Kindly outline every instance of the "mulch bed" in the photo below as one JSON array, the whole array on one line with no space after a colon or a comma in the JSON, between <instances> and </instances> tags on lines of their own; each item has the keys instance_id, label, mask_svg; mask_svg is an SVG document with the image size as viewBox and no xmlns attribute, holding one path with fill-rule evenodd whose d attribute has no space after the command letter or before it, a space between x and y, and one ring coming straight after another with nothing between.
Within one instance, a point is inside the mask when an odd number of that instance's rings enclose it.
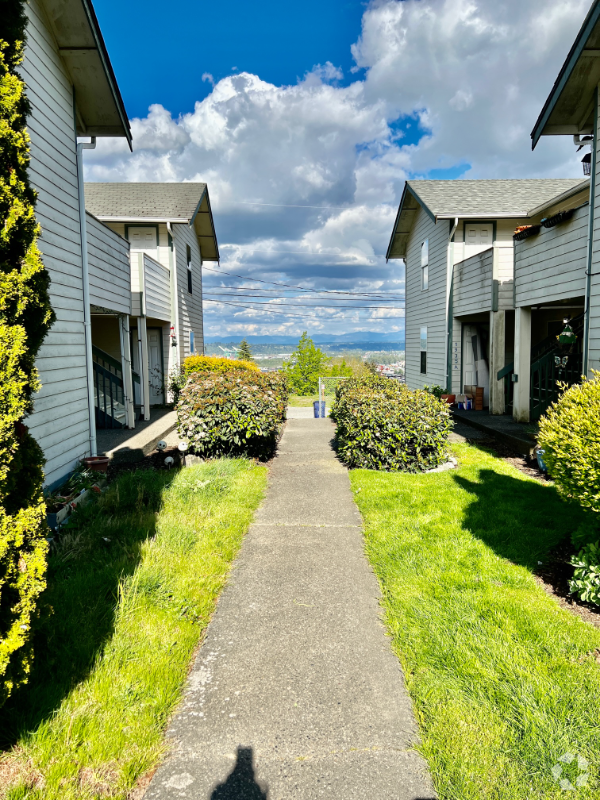
<instances>
[{"instance_id":1,"label":"mulch bed","mask_svg":"<svg viewBox=\"0 0 600 800\"><path fill-rule=\"evenodd\" d=\"M537 568L534 573L535 580L547 593L556 599L560 606L570 611L596 627L600 628L600 608L596 605L584 602L569 594L569 581L573 577L574 567L568 562L573 554L573 546L569 540L565 540L550 552L546 561ZM550 477L539 469L536 458L527 459L524 455L514 453L510 448L494 439L490 438L466 439L470 444L490 450L528 476L542 483L551 481Z\"/></svg>"},{"instance_id":2,"label":"mulch bed","mask_svg":"<svg viewBox=\"0 0 600 800\"><path fill-rule=\"evenodd\" d=\"M175 462L171 465L171 469L181 466L181 454L177 447L169 447L163 451L154 450L149 454L138 460L130 462L124 461L110 461L107 472L107 479L110 482L120 475L126 472L132 472L151 469L160 470L165 470L169 468L165 464L165 459L170 455Z\"/></svg>"}]
</instances>

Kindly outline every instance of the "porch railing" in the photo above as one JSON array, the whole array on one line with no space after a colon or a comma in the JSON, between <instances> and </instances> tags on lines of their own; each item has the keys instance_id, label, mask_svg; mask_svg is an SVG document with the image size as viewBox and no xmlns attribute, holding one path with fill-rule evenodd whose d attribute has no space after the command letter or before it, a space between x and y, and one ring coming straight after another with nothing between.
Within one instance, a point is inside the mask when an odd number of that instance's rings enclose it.
<instances>
[{"instance_id":1,"label":"porch railing","mask_svg":"<svg viewBox=\"0 0 600 800\"><path fill-rule=\"evenodd\" d=\"M566 366L562 364L563 356L555 350L547 353L531 364L530 418L535 421L545 412L550 405L558 399L560 392L559 383L564 383L568 385L572 385L580 382L582 371L582 353L568 354ZM560 366L556 363L556 359L561 359Z\"/></svg>"},{"instance_id":2,"label":"porch railing","mask_svg":"<svg viewBox=\"0 0 600 800\"><path fill-rule=\"evenodd\" d=\"M96 346L92 346L94 385L96 425L98 429L110 429L126 427L126 413L122 367L120 362Z\"/></svg>"},{"instance_id":3,"label":"porch railing","mask_svg":"<svg viewBox=\"0 0 600 800\"><path fill-rule=\"evenodd\" d=\"M514 362L510 363L497 373L497 380L503 380L504 388L504 399L505 413L512 413L514 392L514 383L513 379L514 373Z\"/></svg>"}]
</instances>

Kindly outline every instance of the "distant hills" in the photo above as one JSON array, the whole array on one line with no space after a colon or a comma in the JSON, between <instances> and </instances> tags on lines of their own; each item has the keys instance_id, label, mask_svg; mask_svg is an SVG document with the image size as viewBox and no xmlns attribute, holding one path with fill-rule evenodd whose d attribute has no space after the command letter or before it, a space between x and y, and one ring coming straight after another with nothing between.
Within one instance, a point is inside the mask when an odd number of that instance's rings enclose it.
<instances>
[{"instance_id":1,"label":"distant hills","mask_svg":"<svg viewBox=\"0 0 600 800\"><path fill-rule=\"evenodd\" d=\"M348 345L355 345L363 347L367 345L388 344L397 344L399 349L404 349L404 332L387 333L360 331L359 332L340 334L316 334L311 336L315 344ZM254 336L250 335L245 337L250 345L266 344L289 345L296 345L300 336L282 336L260 335ZM221 336L205 337L205 342L234 346L240 344L241 338L231 339Z\"/></svg>"}]
</instances>

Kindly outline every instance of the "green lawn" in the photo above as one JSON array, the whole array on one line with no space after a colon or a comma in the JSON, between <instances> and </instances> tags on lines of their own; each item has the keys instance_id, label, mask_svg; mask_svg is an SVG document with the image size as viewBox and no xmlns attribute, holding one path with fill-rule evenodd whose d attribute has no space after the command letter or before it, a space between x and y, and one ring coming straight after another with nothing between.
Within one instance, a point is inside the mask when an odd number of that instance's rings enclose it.
<instances>
[{"instance_id":1,"label":"green lawn","mask_svg":"<svg viewBox=\"0 0 600 800\"><path fill-rule=\"evenodd\" d=\"M78 522L68 527L50 559L48 584L35 643L35 667L29 684L2 709L1 735L5 753L0 755L0 797L15 800L79 800L103 797L126 799L137 778L156 765L164 751L163 729L179 699L194 650L205 630L249 522L264 493L267 469L241 459L223 459L173 472L140 472L122 476L105 494L78 514Z\"/></svg>"},{"instance_id":2,"label":"green lawn","mask_svg":"<svg viewBox=\"0 0 600 800\"><path fill-rule=\"evenodd\" d=\"M290 395L288 401L288 405L294 407L312 407L313 403L319 399L317 392L314 395L308 396ZM327 407L330 408L335 399L335 395L327 395L325 399Z\"/></svg>"},{"instance_id":3,"label":"green lawn","mask_svg":"<svg viewBox=\"0 0 600 800\"><path fill-rule=\"evenodd\" d=\"M531 480L499 458L469 445L456 445L460 466L457 471L419 476L357 470L350 473L353 490L365 522L366 551L381 584L387 625L403 668L422 733L421 751L429 761L440 800L547 800L566 796L550 772L560 757L569 752L589 759L589 785L571 794L579 798L598 798L600 767L600 631L563 609L536 584L532 571L553 546L582 522L580 510L559 500L554 487ZM572 780L579 774L574 763L564 767L564 774Z\"/></svg>"}]
</instances>

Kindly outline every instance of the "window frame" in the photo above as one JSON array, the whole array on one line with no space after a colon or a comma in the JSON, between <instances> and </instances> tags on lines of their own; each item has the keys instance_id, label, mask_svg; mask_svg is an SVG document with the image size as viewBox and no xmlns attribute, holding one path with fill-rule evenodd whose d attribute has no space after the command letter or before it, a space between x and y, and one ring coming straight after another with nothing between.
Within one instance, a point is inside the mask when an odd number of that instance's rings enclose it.
<instances>
[{"instance_id":1,"label":"window frame","mask_svg":"<svg viewBox=\"0 0 600 800\"><path fill-rule=\"evenodd\" d=\"M190 329L189 332L189 347L190 355L193 355L195 352L195 336L194 331Z\"/></svg>"},{"instance_id":2,"label":"window frame","mask_svg":"<svg viewBox=\"0 0 600 800\"><path fill-rule=\"evenodd\" d=\"M420 326L420 374L425 375L427 374L427 358L428 336L428 326Z\"/></svg>"},{"instance_id":3,"label":"window frame","mask_svg":"<svg viewBox=\"0 0 600 800\"><path fill-rule=\"evenodd\" d=\"M421 243L421 291L428 291L428 278L429 256L429 239L427 238Z\"/></svg>"},{"instance_id":4,"label":"window frame","mask_svg":"<svg viewBox=\"0 0 600 800\"><path fill-rule=\"evenodd\" d=\"M189 294L193 294L192 273L192 259L191 248L189 244L186 244L186 251L187 273L187 289Z\"/></svg>"}]
</instances>

